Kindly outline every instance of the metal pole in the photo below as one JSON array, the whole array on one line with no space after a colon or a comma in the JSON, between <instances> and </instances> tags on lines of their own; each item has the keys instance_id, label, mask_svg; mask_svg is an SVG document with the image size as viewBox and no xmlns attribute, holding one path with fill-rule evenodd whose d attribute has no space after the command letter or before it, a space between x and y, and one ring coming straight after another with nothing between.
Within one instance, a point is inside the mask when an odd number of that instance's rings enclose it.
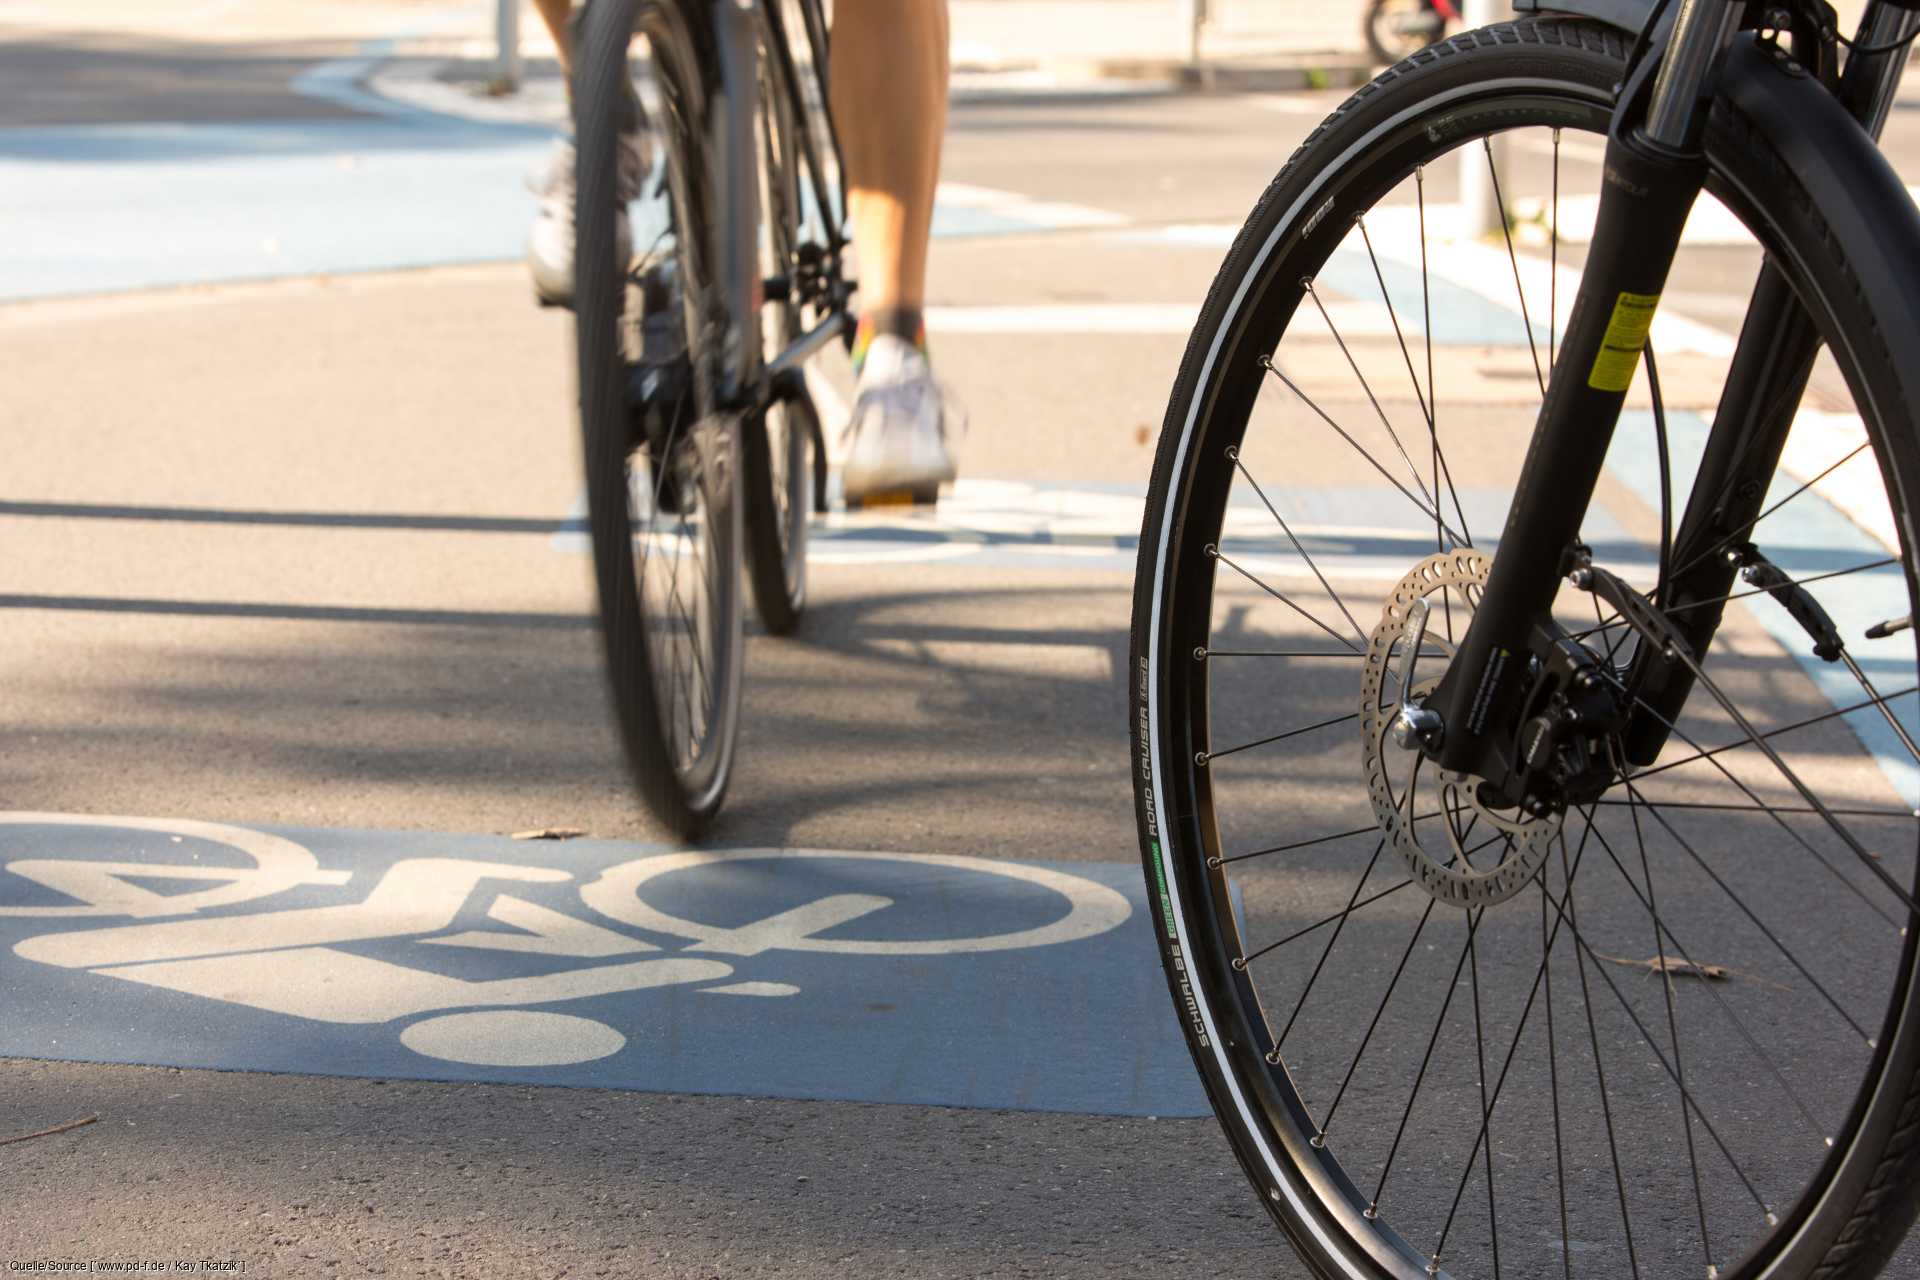
<instances>
[{"instance_id":1,"label":"metal pole","mask_svg":"<svg viewBox=\"0 0 1920 1280\"><path fill-rule=\"evenodd\" d=\"M496 0L495 27L497 50L492 88L497 93L517 92L522 80L522 64L519 41L519 18L520 0Z\"/></svg>"},{"instance_id":2,"label":"metal pole","mask_svg":"<svg viewBox=\"0 0 1920 1280\"><path fill-rule=\"evenodd\" d=\"M1504 216L1496 197L1492 171L1497 171L1502 192L1510 189L1506 136L1502 134L1492 138L1492 168L1490 172L1488 150L1476 140L1460 150L1460 198L1463 219L1461 234L1465 239L1480 239L1502 229ZM1468 29L1491 25L1512 17L1512 12L1505 0L1465 0L1461 14Z\"/></svg>"},{"instance_id":3,"label":"metal pole","mask_svg":"<svg viewBox=\"0 0 1920 1280\"><path fill-rule=\"evenodd\" d=\"M1187 63L1192 66L1198 66L1201 58L1202 29L1209 16L1209 0L1182 0L1181 10L1183 27L1187 38Z\"/></svg>"}]
</instances>

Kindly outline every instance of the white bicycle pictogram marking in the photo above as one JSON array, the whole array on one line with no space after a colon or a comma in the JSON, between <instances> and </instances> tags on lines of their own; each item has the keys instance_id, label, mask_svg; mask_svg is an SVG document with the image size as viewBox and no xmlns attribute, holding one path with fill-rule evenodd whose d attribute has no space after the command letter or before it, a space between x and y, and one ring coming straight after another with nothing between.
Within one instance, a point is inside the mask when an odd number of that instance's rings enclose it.
<instances>
[{"instance_id":1,"label":"white bicycle pictogram marking","mask_svg":"<svg viewBox=\"0 0 1920 1280\"><path fill-rule=\"evenodd\" d=\"M749 957L776 950L882 956L957 954L1056 945L1106 933L1131 917L1125 896L1087 878L1045 868L964 856L771 848L657 853L609 868L578 891L583 904L610 920L691 943L668 956L652 943L496 890L486 916L517 931L472 930L444 935L483 881L559 884L574 877L560 868L440 857L398 859L356 902L206 917L200 911L266 897L303 885L344 886L354 873L320 869L312 852L288 839L244 828L184 820L0 812L0 827L43 825L131 830L216 842L249 855L253 867L217 867L178 861L106 861L36 858L8 862L5 869L76 899L81 906L0 907L0 917L132 916L140 923L37 934L12 948L21 959L321 1022L370 1025L442 1010L495 1008L413 1023L401 1040L417 1052L469 1062L574 1062L614 1052L625 1039L592 1020L522 1012L515 1008L668 986L710 984L733 974L733 966L711 956ZM641 900L641 888L665 874L733 864L814 859L881 862L982 873L1049 889L1067 900L1067 914L1043 926L980 936L902 940L822 938L818 934L891 906L895 899L877 894L831 894L736 928L671 916ZM437 948L467 948L597 961L653 953L648 957L476 982L341 949L342 944L402 939ZM748 981L702 990L740 996L787 996L800 989L784 982ZM131 882L140 877L221 881L208 889L166 896Z\"/></svg>"},{"instance_id":2,"label":"white bicycle pictogram marking","mask_svg":"<svg viewBox=\"0 0 1920 1280\"><path fill-rule=\"evenodd\" d=\"M957 855L782 849L748 849L720 851L689 851L649 856L610 868L581 890L582 901L605 916L646 930L695 940L682 950L749 957L773 949L865 955L924 955L970 953L1043 946L1079 940L1109 931L1130 918L1132 908L1123 894L1085 878L1040 867ZM639 895L645 883L672 872L736 862L797 859L861 860L895 862L968 870L1035 884L1059 893L1070 903L1068 915L1047 925L1006 933L973 937L915 940L821 939L816 934L892 905L894 899L872 894L833 894L738 928L704 924L671 916L647 904Z\"/></svg>"},{"instance_id":3,"label":"white bicycle pictogram marking","mask_svg":"<svg viewBox=\"0 0 1920 1280\"><path fill-rule=\"evenodd\" d=\"M38 825L116 828L198 839L229 846L253 858L254 868L241 868L175 863L29 859L7 863L4 869L75 899L83 906L0 906L0 917L72 917L125 915L139 918L182 914L249 901L303 885L344 885L350 877L348 870L321 871L313 854L298 843L271 834L228 825L190 820L13 812L0 813L0 825ZM165 896L129 882L126 877L156 877L224 882L198 892Z\"/></svg>"}]
</instances>

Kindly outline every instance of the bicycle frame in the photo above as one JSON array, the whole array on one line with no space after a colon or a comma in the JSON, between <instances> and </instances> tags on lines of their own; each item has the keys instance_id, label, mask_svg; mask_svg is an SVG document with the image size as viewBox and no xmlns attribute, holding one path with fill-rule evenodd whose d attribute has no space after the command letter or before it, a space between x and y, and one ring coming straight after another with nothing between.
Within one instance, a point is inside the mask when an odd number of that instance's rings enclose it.
<instances>
[{"instance_id":1,"label":"bicycle frame","mask_svg":"<svg viewBox=\"0 0 1920 1280\"><path fill-rule=\"evenodd\" d=\"M711 125L710 150L716 177L717 225L721 233L718 278L728 315L721 356L721 393L727 404L755 413L778 396L778 381L833 338L851 336L854 320L845 307L851 292L840 279L846 205L843 175L837 192L829 187L820 137L811 125L816 112L824 120L826 144L838 148L828 102L810 102L802 89L779 0L714 0L711 7L721 91ZM754 119L758 106L757 19L761 5L773 36L771 54L779 60L794 117L804 125L796 131L828 242L823 248L829 315L763 366L757 340L760 308L768 294L790 295L796 284L791 274L766 280L759 273L756 238L759 221ZM819 0L784 0L784 10L800 17L813 66L827 68L827 37Z\"/></svg>"},{"instance_id":2,"label":"bicycle frame","mask_svg":"<svg viewBox=\"0 0 1920 1280\"><path fill-rule=\"evenodd\" d=\"M1755 555L1744 536L1759 512L1820 344L1818 328L1776 270L1763 267L1694 489L1696 496L1662 555L1660 585L1649 601L1590 564L1577 538L1684 227L1706 173L1701 137L1714 93L1726 93L1754 118L1794 120L1773 136L1799 138L1804 154L1785 157L1810 186L1847 167L1876 174L1884 207L1859 214L1914 222L1914 205L1874 144L1906 59L1902 50L1852 59L1845 80L1833 83L1831 31L1796 23L1793 58L1777 45L1739 39L1744 4L1736 0L1684 0L1648 35L1651 50L1619 92L1591 252L1485 592L1453 662L1423 707L1405 706L1400 739L1436 758L1443 771L1478 780L1496 805L1538 811L1583 798L1579 787L1546 777L1541 747L1581 718L1579 706L1555 723L1547 704L1608 703L1624 718L1624 760L1605 760L1609 776L1657 758L1715 632L1734 576ZM1638 634L1640 642L1623 677L1604 671L1550 616L1561 581L1568 578L1608 599ZM1861 23L1861 42L1877 46L1910 37L1920 25L1920 15L1874 0ZM1870 283L1894 299L1905 267L1888 264L1890 276ZM1553 8L1602 7L1616 24L1623 0L1590 0Z\"/></svg>"}]
</instances>

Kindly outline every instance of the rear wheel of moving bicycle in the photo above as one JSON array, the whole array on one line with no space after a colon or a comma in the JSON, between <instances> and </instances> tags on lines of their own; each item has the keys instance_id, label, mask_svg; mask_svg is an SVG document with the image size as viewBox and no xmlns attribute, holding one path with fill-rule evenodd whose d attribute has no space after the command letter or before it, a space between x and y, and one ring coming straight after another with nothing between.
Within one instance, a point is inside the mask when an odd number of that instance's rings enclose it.
<instances>
[{"instance_id":1,"label":"rear wheel of moving bicycle","mask_svg":"<svg viewBox=\"0 0 1920 1280\"><path fill-rule=\"evenodd\" d=\"M745 422L743 443L746 564L758 614L770 634L790 634L798 625L805 605L807 538L817 425L804 379L796 368L774 386L765 412ZM756 135L761 225L759 244L762 279L772 283L761 309L764 360L774 358L802 333L805 307L798 285L796 253L802 220L801 177L786 67L773 48L775 14L762 7Z\"/></svg>"},{"instance_id":2,"label":"rear wheel of moving bicycle","mask_svg":"<svg viewBox=\"0 0 1920 1280\"><path fill-rule=\"evenodd\" d=\"M1639 372L1597 492L1577 495L1593 560L1680 617L1672 583L1711 562L1732 586L1685 607L1725 613L1656 759L1628 770L1607 718L1656 694L1622 685L1640 641L1615 609L1569 584L1554 607L1582 676L1557 686L1539 665L1541 766L1569 779L1568 802L1525 807L1396 743L1393 714L1441 678L1477 603L1505 524L1597 204L1602 149L1628 38L1573 20L1536 20L1443 41L1365 87L1299 149L1230 249L1187 352L1162 434L1143 532L1133 635L1137 807L1157 933L1180 1017L1220 1121L1267 1208L1319 1276L1867 1276L1897 1253L1920 1194L1920 1017L1909 909L1917 859L1914 636L1863 634L1913 612L1909 506L1920 472L1911 416L1910 319L1868 315L1844 236L1736 107L1717 103L1707 141L1711 190L1732 213L1696 210L1701 235L1726 242L1675 266L1675 292L1736 272L1805 301L1811 382L1778 459L1753 442L1703 463L1709 419L1752 374L1795 386L1790 357L1730 375L1731 337L1677 316L1654 323L1661 397ZM1472 227L1455 191L1462 152L1497 168L1504 215ZM1733 534L1702 534L1731 511ZM1826 646L1827 614L1847 649Z\"/></svg>"},{"instance_id":3,"label":"rear wheel of moving bicycle","mask_svg":"<svg viewBox=\"0 0 1920 1280\"><path fill-rule=\"evenodd\" d=\"M575 78L578 157L576 318L590 521L606 651L619 726L637 785L658 819L683 838L695 837L718 810L727 784L737 728L742 644L739 416L718 411L714 372L723 325L714 282L711 187L704 144L708 115L703 33L691 27L681 5L643 0L594 0L581 13ZM637 104L643 172L637 198L625 202L618 156L620 125Z\"/></svg>"}]
</instances>

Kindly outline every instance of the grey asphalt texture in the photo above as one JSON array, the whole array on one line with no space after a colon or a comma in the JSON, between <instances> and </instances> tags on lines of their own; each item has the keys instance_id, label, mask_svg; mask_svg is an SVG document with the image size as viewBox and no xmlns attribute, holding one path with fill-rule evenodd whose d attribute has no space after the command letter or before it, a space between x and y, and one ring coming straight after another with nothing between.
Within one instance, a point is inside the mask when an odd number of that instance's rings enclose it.
<instances>
[{"instance_id":1,"label":"grey asphalt texture","mask_svg":"<svg viewBox=\"0 0 1920 1280\"><path fill-rule=\"evenodd\" d=\"M7 596L0 801L6 808L490 833L564 824L614 838L660 838L630 792L606 703L586 559L552 549L546 535L579 488L569 315L534 308L522 267L510 264L29 304L0 310ZM0 1138L99 1113L97 1124L0 1148L0 1254L7 1259L238 1258L256 1275L883 1276L1298 1274L1213 1123L324 1078L0 1060ZM901 657L900 639L1101 644L1123 670L1131 578L1123 573L818 566L801 636L749 641L740 765L713 842L1126 862L1135 859L1121 686L941 667ZM1237 221L1310 122L1226 99L1157 98L956 106L945 177L1167 221ZM972 406L968 475L1142 481L1183 338L952 335L935 356ZM90 37L0 45L0 77L21 88L6 123L61 124L326 112L274 86L337 48L193 48ZM1219 250L1108 243L1078 234L941 245L933 265L933 302L1198 301Z\"/></svg>"},{"instance_id":2,"label":"grey asphalt texture","mask_svg":"<svg viewBox=\"0 0 1920 1280\"><path fill-rule=\"evenodd\" d=\"M659 839L631 793L608 717L586 560L552 549L545 534L579 489L568 315L534 308L521 267L509 264L0 307L4 481L0 511L7 642L0 654L0 808L488 833L564 824L610 838ZM271 1276L1301 1276L1213 1123L255 1074L0 1060L0 1139L99 1114L98 1123L0 1148L0 1258L233 1258ZM1123 670L1131 583L1126 573L817 566L800 636L750 639L737 777L713 842L1123 862L1136 859L1122 686L940 668L875 640L965 639L1105 645ZM1237 222L1335 95L1285 111L1251 98L1182 96L970 102L953 109L945 178L1114 210L1148 223ZM964 465L974 477L1144 481L1183 337L955 335L939 340L934 357L974 410ZM5 125L332 113L275 87L336 48L187 48L93 37L0 45ZM1198 302L1220 251L1069 234L937 245L930 302ZM200 511L260 513L255 522L207 522ZM438 528L395 527L394 516L442 517Z\"/></svg>"}]
</instances>

